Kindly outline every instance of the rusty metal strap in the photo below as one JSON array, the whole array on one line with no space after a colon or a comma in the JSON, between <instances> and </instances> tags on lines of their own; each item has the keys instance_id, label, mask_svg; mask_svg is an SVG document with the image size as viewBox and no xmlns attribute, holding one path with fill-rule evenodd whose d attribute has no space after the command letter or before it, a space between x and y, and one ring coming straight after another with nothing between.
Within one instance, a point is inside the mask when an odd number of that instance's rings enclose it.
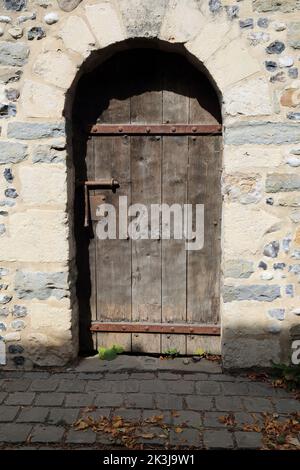
<instances>
[{"instance_id":1,"label":"rusty metal strap","mask_svg":"<svg viewBox=\"0 0 300 470\"><path fill-rule=\"evenodd\" d=\"M156 323L152 324L148 323L115 322L93 322L90 328L91 332L113 332L136 333L134 332L143 333L158 333L181 334L211 335L216 336L220 336L220 325L210 325L188 324L170 324L162 323L160 324Z\"/></svg>"},{"instance_id":2,"label":"rusty metal strap","mask_svg":"<svg viewBox=\"0 0 300 470\"><path fill-rule=\"evenodd\" d=\"M222 132L222 125L218 124L207 125L177 124L146 125L124 124L119 125L103 124L88 125L87 132L92 135L207 135L220 135Z\"/></svg>"}]
</instances>

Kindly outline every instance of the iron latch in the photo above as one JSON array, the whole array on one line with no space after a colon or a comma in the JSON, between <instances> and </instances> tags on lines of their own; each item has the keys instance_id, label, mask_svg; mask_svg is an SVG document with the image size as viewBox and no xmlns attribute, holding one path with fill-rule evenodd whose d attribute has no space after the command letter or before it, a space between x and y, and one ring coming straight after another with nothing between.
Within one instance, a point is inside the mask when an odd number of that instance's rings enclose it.
<instances>
[{"instance_id":1,"label":"iron latch","mask_svg":"<svg viewBox=\"0 0 300 470\"><path fill-rule=\"evenodd\" d=\"M76 184L79 186L84 186L84 194L85 208L84 227L89 227L89 217L90 211L89 194L89 190L92 189L102 189L111 190L116 193L116 189L120 187L119 182L114 178L110 178L112 179L104 179L94 180L79 182Z\"/></svg>"}]
</instances>

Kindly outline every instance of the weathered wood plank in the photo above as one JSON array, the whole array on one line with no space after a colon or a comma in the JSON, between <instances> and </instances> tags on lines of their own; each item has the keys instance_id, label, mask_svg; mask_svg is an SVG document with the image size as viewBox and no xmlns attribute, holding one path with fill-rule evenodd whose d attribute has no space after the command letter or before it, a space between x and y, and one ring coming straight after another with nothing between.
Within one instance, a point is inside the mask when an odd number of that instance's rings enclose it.
<instances>
[{"instance_id":1,"label":"weathered wood plank","mask_svg":"<svg viewBox=\"0 0 300 470\"><path fill-rule=\"evenodd\" d=\"M220 155L215 149L215 141L218 137L206 137L189 137L189 160L188 183L188 201L192 204L204 204L204 246L202 250L188 252L187 278L187 322L217 323L219 319L219 309L220 247L221 207L220 170L221 166Z\"/></svg>"},{"instance_id":2,"label":"weathered wood plank","mask_svg":"<svg viewBox=\"0 0 300 470\"><path fill-rule=\"evenodd\" d=\"M161 322L161 240L138 239L132 241L132 321L142 321ZM160 203L161 199L161 139L154 137L131 137L132 192L132 204L144 204L150 214L150 204ZM148 335L139 335L139 351L141 347L145 351L153 349L153 338ZM143 230L149 238L149 222ZM134 349L136 344L133 336L132 343ZM160 340L154 343L160 345ZM155 352L160 352L160 348Z\"/></svg>"}]
</instances>

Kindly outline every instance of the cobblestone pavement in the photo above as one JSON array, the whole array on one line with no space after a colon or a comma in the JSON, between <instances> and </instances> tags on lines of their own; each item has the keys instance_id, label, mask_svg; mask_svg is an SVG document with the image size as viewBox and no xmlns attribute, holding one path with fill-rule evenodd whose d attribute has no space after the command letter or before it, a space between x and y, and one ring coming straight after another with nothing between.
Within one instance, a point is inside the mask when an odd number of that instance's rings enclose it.
<instances>
[{"instance_id":1,"label":"cobblestone pavement","mask_svg":"<svg viewBox=\"0 0 300 470\"><path fill-rule=\"evenodd\" d=\"M121 416L124 420L138 423L158 415L163 415L164 432L155 424L142 424L140 432L142 442L149 447L167 446L171 448L186 447L217 449L257 449L262 447L262 433L245 430L245 424L263 421L263 412L272 413L281 419L296 411L300 412L300 402L282 389L275 389L267 383L252 381L246 377L222 374L219 364L206 361L188 364L181 359L159 361L153 358L136 358L121 356L114 361L104 362L96 358L86 359L74 368L62 370L23 372L0 372L0 448L46 448L50 447L67 448L123 448L122 444L105 432L94 433L91 429L83 431L75 430L72 424L86 412L86 406L93 418ZM222 416L230 416L231 426L226 425Z\"/></svg>"}]
</instances>

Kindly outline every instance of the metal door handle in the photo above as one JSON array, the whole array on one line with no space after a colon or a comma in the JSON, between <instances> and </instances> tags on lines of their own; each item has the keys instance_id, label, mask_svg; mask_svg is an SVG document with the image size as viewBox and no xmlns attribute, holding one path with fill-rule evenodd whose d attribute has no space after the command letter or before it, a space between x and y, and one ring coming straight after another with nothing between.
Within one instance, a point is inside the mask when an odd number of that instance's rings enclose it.
<instances>
[{"instance_id":1,"label":"metal door handle","mask_svg":"<svg viewBox=\"0 0 300 470\"><path fill-rule=\"evenodd\" d=\"M112 178L113 179L101 179L92 181L88 181L78 182L77 185L80 186L84 186L84 196L85 210L84 223L84 227L89 227L89 215L90 211L89 200L89 189L105 189L112 190L114 193L118 187L120 187L119 183L116 179Z\"/></svg>"}]
</instances>

